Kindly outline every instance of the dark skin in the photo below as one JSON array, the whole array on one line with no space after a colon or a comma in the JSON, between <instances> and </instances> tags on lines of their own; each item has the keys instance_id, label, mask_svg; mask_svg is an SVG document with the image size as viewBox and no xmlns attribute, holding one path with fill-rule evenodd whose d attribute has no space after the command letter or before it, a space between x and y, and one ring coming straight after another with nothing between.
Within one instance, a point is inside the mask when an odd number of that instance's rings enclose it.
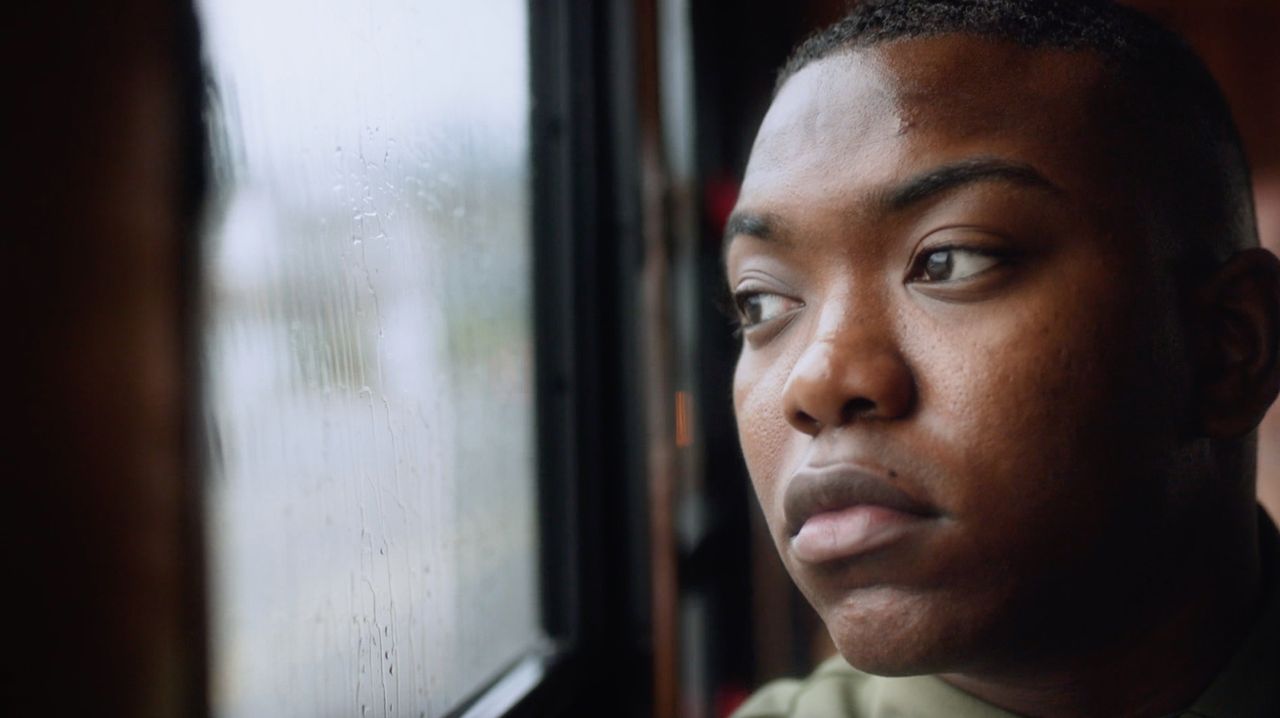
<instances>
[{"instance_id":1,"label":"dark skin","mask_svg":"<svg viewBox=\"0 0 1280 718\"><path fill-rule=\"evenodd\" d=\"M756 491L784 564L822 617L843 656L859 669L886 675L933 674L995 705L1026 716L1161 715L1190 704L1220 670L1256 613L1260 578L1249 436L1276 394L1280 263L1264 249L1246 249L1194 284L1174 276L1160 193L1138 167L1121 165L1126 141L1108 115L1114 105L1101 60L1086 53L1027 49L965 35L892 42L815 61L786 82L762 124L730 227L726 275L746 326L733 389L741 442ZM834 466L890 487L915 513L871 510L802 546L796 531L818 504L795 501L804 472Z\"/></svg>"}]
</instances>

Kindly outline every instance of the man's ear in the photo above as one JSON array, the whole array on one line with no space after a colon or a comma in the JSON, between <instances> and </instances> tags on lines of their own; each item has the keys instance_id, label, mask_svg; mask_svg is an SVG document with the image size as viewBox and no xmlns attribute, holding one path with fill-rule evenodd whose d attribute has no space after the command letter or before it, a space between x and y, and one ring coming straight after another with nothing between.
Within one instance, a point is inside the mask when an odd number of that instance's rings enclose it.
<instances>
[{"instance_id":1,"label":"man's ear","mask_svg":"<svg viewBox=\"0 0 1280 718\"><path fill-rule=\"evenodd\" d=\"M1198 361L1197 376L1202 431L1210 438L1236 438L1247 434L1257 426L1280 390L1280 366L1277 359L1280 346L1280 260L1266 249L1252 248L1237 253L1213 274L1196 292L1195 300L1198 310L1198 332L1194 339Z\"/></svg>"}]
</instances>

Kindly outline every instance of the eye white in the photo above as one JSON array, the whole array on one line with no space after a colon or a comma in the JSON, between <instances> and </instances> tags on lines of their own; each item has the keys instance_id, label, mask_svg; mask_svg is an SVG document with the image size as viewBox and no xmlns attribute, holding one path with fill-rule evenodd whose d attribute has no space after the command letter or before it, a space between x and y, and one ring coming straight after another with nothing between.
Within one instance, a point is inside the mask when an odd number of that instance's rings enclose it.
<instances>
[{"instance_id":1,"label":"eye white","mask_svg":"<svg viewBox=\"0 0 1280 718\"><path fill-rule=\"evenodd\" d=\"M763 294L758 296L759 306L758 313L760 318L756 321L768 321L782 315L791 308L792 302L779 295L773 294Z\"/></svg>"},{"instance_id":2,"label":"eye white","mask_svg":"<svg viewBox=\"0 0 1280 718\"><path fill-rule=\"evenodd\" d=\"M980 273L996 265L998 261L992 256L965 250L953 250L953 265L951 279L963 279Z\"/></svg>"}]
</instances>

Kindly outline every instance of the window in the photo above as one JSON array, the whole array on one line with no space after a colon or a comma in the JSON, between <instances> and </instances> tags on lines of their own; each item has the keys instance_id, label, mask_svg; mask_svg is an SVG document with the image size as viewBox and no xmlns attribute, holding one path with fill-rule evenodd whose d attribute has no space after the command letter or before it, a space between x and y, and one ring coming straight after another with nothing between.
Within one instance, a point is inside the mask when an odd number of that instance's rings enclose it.
<instances>
[{"instance_id":1,"label":"window","mask_svg":"<svg viewBox=\"0 0 1280 718\"><path fill-rule=\"evenodd\" d=\"M217 716L444 715L543 641L539 587L532 284L528 28L522 1L382 0L281 1L209 0L199 4L212 87L214 203L204 241L204 387L210 461L207 482L212 709Z\"/></svg>"}]
</instances>

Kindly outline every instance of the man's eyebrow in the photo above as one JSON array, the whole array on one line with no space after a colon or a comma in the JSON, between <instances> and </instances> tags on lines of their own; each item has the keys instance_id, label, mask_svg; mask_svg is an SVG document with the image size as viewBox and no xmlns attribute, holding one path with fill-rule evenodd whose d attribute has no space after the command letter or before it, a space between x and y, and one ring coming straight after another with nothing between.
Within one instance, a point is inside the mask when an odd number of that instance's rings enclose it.
<instances>
[{"instance_id":1,"label":"man's eyebrow","mask_svg":"<svg viewBox=\"0 0 1280 718\"><path fill-rule=\"evenodd\" d=\"M780 239L778 223L775 217L769 214L738 210L732 213L726 222L723 242L726 246L735 236L746 235L769 241L776 241Z\"/></svg>"},{"instance_id":2,"label":"man's eyebrow","mask_svg":"<svg viewBox=\"0 0 1280 718\"><path fill-rule=\"evenodd\" d=\"M913 205L966 185L985 182L1004 182L1058 194L1063 190L1029 164L1015 162L994 157L975 157L939 166L907 179L899 184L877 192L879 203L890 211L901 211ZM784 245L789 243L777 217L769 213L760 213L747 210L735 210L726 222L722 243L722 259L727 264L728 250L735 237L746 236Z\"/></svg>"},{"instance_id":3,"label":"man's eyebrow","mask_svg":"<svg viewBox=\"0 0 1280 718\"><path fill-rule=\"evenodd\" d=\"M995 181L1011 183L1060 194L1061 189L1030 165L989 157L978 157L945 165L929 170L885 191L883 195L883 202L890 210L897 211L959 187L975 183Z\"/></svg>"},{"instance_id":4,"label":"man's eyebrow","mask_svg":"<svg viewBox=\"0 0 1280 718\"><path fill-rule=\"evenodd\" d=\"M775 216L769 213L760 213L747 210L734 210L726 222L722 243L722 264L727 266L728 251L733 239L740 236L749 236L769 242L785 245L790 244L784 235L784 228Z\"/></svg>"}]
</instances>

